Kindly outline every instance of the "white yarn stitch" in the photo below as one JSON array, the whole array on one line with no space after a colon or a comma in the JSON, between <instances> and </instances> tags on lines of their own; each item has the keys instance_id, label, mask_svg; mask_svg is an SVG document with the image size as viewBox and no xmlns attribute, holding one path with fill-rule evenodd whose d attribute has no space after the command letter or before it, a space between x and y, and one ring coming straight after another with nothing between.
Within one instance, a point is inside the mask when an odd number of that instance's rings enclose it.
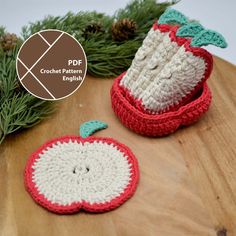
<instances>
[{"instance_id":1,"label":"white yarn stitch","mask_svg":"<svg viewBox=\"0 0 236 236\"><path fill-rule=\"evenodd\" d=\"M70 141L67 143L62 143L58 141L57 143L43 151L33 165L33 180L39 192L45 196L45 198L53 203L57 203L64 206L72 204L72 203L85 201L91 203L103 203L108 202L122 194L129 183L131 179L131 164L128 163L127 156L117 149L116 145L111 145L98 141L92 143L86 142L83 144L76 141Z\"/></svg>"},{"instance_id":2,"label":"white yarn stitch","mask_svg":"<svg viewBox=\"0 0 236 236\"><path fill-rule=\"evenodd\" d=\"M158 30L151 29L149 32L142 45L137 52L131 65L127 72L121 80L120 84L127 88L135 99L141 100L145 109L150 111L154 114L158 114L169 110L171 106L177 105L182 101L183 97L187 96L203 78L206 66L204 59L195 56L190 52L185 50L184 46L178 46L178 44L170 39L169 32L162 33Z\"/></svg>"},{"instance_id":3,"label":"white yarn stitch","mask_svg":"<svg viewBox=\"0 0 236 236\"><path fill-rule=\"evenodd\" d=\"M141 73L142 74L139 74L137 79L129 88L132 94L135 98L142 97L143 94L147 88L152 83L154 79L158 79L158 75L165 65L167 63L168 63L179 48L178 44L176 42L172 42L169 36L169 34L166 34L163 38L163 40L155 50L155 51L151 57L150 57L149 61L146 66Z\"/></svg>"},{"instance_id":4,"label":"white yarn stitch","mask_svg":"<svg viewBox=\"0 0 236 236\"><path fill-rule=\"evenodd\" d=\"M138 94L137 98L142 100L142 102L145 108L154 112L154 113L158 113L163 112L168 110L170 106L178 104L182 99L185 96L190 93L193 89L203 78L206 66L205 62L202 58L194 56L192 53L185 50L183 45L171 59L156 76L155 80L150 82L149 86L142 93Z\"/></svg>"},{"instance_id":5,"label":"white yarn stitch","mask_svg":"<svg viewBox=\"0 0 236 236\"><path fill-rule=\"evenodd\" d=\"M121 79L120 84L126 87L127 88L131 87L133 83L134 83L145 66L154 52L155 48L159 45L163 38L166 33L163 33L158 30L151 29L144 40L142 45L138 50L132 62L132 63L125 76Z\"/></svg>"}]
</instances>

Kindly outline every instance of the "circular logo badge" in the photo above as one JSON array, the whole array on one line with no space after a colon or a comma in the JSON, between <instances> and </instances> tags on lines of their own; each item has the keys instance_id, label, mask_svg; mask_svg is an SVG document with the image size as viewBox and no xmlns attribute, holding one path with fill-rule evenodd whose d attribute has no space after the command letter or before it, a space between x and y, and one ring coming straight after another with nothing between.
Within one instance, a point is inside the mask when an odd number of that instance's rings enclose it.
<instances>
[{"instance_id":1,"label":"circular logo badge","mask_svg":"<svg viewBox=\"0 0 236 236\"><path fill-rule=\"evenodd\" d=\"M59 30L44 30L33 35L24 42L18 53L16 66L19 79L21 83L29 93L39 98L46 100L58 100L67 97L76 91L80 86L85 78L87 67L87 63L86 56L82 47L76 39L67 33Z\"/></svg>"}]
</instances>

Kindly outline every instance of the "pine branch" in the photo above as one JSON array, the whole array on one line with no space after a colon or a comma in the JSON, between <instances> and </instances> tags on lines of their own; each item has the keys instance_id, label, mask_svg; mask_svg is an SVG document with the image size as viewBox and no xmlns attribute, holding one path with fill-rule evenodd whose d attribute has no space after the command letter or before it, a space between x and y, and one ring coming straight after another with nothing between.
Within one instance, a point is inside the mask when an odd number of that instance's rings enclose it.
<instances>
[{"instance_id":1,"label":"pine branch","mask_svg":"<svg viewBox=\"0 0 236 236\"><path fill-rule=\"evenodd\" d=\"M70 12L64 16L48 16L43 20L32 23L27 26L23 27L22 32L23 39L26 39L33 34L41 30L48 29L58 29L66 32L74 36L81 43L85 50L88 61L88 73L101 77L113 77L118 75L124 71L129 67L136 52L153 23L165 10L169 6L173 5L176 1L162 3L158 3L154 0L134 0L124 8L117 11L113 16L109 16L102 13L92 12L78 12L76 15ZM17 52L21 43L19 39L19 44L13 51L6 53L0 50L0 145L6 136L21 129L33 126L49 115L54 111L51 102L41 100L31 95L24 90L19 90L19 83L17 78L15 65ZM112 39L111 30L114 21L123 19L128 18L136 22L138 28L135 33L135 37L129 40L122 42L116 42ZM84 30L88 25L94 23L101 24L105 33L95 33L89 38L84 37ZM4 28L0 26L0 38L6 33Z\"/></svg>"},{"instance_id":2,"label":"pine branch","mask_svg":"<svg viewBox=\"0 0 236 236\"><path fill-rule=\"evenodd\" d=\"M54 110L50 102L41 100L31 95L25 91L19 91L16 89L19 85L18 79L16 74L16 70L15 66L16 62L16 57L18 49L16 48L13 52L11 56L5 55L1 57L0 62L0 145L5 137L9 134L21 129L30 127L36 124L51 114Z\"/></svg>"},{"instance_id":3,"label":"pine branch","mask_svg":"<svg viewBox=\"0 0 236 236\"><path fill-rule=\"evenodd\" d=\"M140 43L134 40L130 41L126 41L125 43L119 44L115 44L114 42L106 43L102 41L96 41L93 39L84 42L84 48L86 52L87 56L88 66L88 73L94 76L103 77L106 75L106 77L113 77L121 73L125 70L127 70L131 63L134 55Z\"/></svg>"},{"instance_id":4,"label":"pine branch","mask_svg":"<svg viewBox=\"0 0 236 236\"><path fill-rule=\"evenodd\" d=\"M95 22L100 23L98 22L102 22L105 28L109 28L109 25L110 27L113 18L102 13L98 13L94 11L92 12L79 12L76 14L74 14L70 12L65 15L66 16L61 17L57 16L58 17L50 16L46 17L44 20L35 22L36 23L31 23L27 26L23 27L22 31L22 35L25 40L33 34L41 30L50 29L56 29L64 31L74 36L78 39L80 40L82 37L83 29L89 24Z\"/></svg>"},{"instance_id":5,"label":"pine branch","mask_svg":"<svg viewBox=\"0 0 236 236\"><path fill-rule=\"evenodd\" d=\"M143 33L147 33L154 22L154 20L158 19L161 14L163 14L167 7L168 7L176 3L176 1L165 2L161 3L157 3L157 1L153 0L136 0L131 2L123 9L118 10L114 15L115 19L119 20L120 19L129 18L133 20L137 23L139 30L139 32Z\"/></svg>"},{"instance_id":6,"label":"pine branch","mask_svg":"<svg viewBox=\"0 0 236 236\"><path fill-rule=\"evenodd\" d=\"M136 51L141 45L144 38L154 22L164 12L166 8L177 2L175 1L161 3L157 3L156 0L134 0L123 9L118 10L113 16L108 16L102 13L92 12L78 12L77 14L69 13L62 17L57 17L49 16L43 20L32 23L28 26L24 27L22 33L24 39L28 38L32 34L45 29L59 29L71 34L81 43L85 50L88 61L88 73L97 77L105 77L105 78L117 76L129 67ZM134 20L137 24L138 28L136 33L135 38L120 43L114 42L111 36L111 30L113 21L128 18ZM95 34L89 39L84 38L83 31L88 25L93 23L101 23L105 31L103 34L99 33Z\"/></svg>"},{"instance_id":7,"label":"pine branch","mask_svg":"<svg viewBox=\"0 0 236 236\"><path fill-rule=\"evenodd\" d=\"M5 33L5 27L1 26L0 27L0 37L2 37Z\"/></svg>"}]
</instances>

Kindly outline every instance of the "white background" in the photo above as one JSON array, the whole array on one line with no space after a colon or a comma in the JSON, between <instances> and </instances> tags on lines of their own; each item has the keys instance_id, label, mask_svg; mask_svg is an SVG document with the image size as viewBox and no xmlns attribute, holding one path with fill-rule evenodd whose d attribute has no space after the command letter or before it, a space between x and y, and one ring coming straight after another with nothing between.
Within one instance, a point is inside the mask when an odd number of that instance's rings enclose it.
<instances>
[{"instance_id":1,"label":"white background","mask_svg":"<svg viewBox=\"0 0 236 236\"><path fill-rule=\"evenodd\" d=\"M7 31L17 33L15 34L20 34L22 26L30 22L41 19L48 15L63 15L69 11L76 12L82 10L95 10L109 14L113 14L118 8L125 6L128 0L72 0L0 0L0 25L6 26ZM207 28L216 30L224 35L229 45L227 49L222 49L212 46L206 47L209 51L235 64L236 64L236 12L236 0L182 0L173 8L180 10L190 18L198 20Z\"/></svg>"}]
</instances>

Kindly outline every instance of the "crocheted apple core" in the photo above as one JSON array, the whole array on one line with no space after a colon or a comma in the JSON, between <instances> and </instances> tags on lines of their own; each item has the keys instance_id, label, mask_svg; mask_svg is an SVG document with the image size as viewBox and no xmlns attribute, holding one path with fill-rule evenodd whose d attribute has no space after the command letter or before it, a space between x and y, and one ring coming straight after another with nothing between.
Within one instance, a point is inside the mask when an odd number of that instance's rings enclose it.
<instances>
[{"instance_id":1,"label":"crocheted apple core","mask_svg":"<svg viewBox=\"0 0 236 236\"><path fill-rule=\"evenodd\" d=\"M160 28L155 30L161 42L156 40L154 46L145 45L145 42L150 40L153 33L149 33L145 39L143 44L136 54L131 66L120 82L120 85L125 88L136 101L140 101L142 105L142 112L154 114L160 114L172 110L177 110L180 106L191 98L201 83L206 79L207 71L211 70L211 66L204 57L211 58L211 55L203 49L199 48L198 51L204 52L204 56L194 55L194 52L186 49L187 39L179 38L175 35L177 28L171 28L169 34L164 32L160 32ZM140 58L139 51L146 50L145 57ZM148 46L152 49L147 50ZM153 32L152 28L149 32ZM161 27L158 24L157 27Z\"/></svg>"},{"instance_id":2,"label":"crocheted apple core","mask_svg":"<svg viewBox=\"0 0 236 236\"><path fill-rule=\"evenodd\" d=\"M43 206L49 210L58 213L71 213L79 211L81 208L87 211L94 212L101 212L113 209L120 205L133 195L137 185L139 175L137 161L131 151L125 146L110 138L101 138L89 137L84 139L80 137L69 136L57 139L47 143L32 155L28 162L25 172L25 179L26 187L36 202Z\"/></svg>"},{"instance_id":3,"label":"crocheted apple core","mask_svg":"<svg viewBox=\"0 0 236 236\"><path fill-rule=\"evenodd\" d=\"M180 127L192 124L198 120L208 109L210 105L212 96L206 82L210 76L213 66L213 59L211 54L200 46L213 45L223 48L227 47L227 43L222 35L215 31L206 29L199 22L190 22L187 17L180 12L173 9L167 9L153 25L149 31L142 44L135 55L131 65L128 70L116 78L111 89L111 93L112 107L115 113L124 125L139 134L150 136L163 136L174 132Z\"/></svg>"}]
</instances>

